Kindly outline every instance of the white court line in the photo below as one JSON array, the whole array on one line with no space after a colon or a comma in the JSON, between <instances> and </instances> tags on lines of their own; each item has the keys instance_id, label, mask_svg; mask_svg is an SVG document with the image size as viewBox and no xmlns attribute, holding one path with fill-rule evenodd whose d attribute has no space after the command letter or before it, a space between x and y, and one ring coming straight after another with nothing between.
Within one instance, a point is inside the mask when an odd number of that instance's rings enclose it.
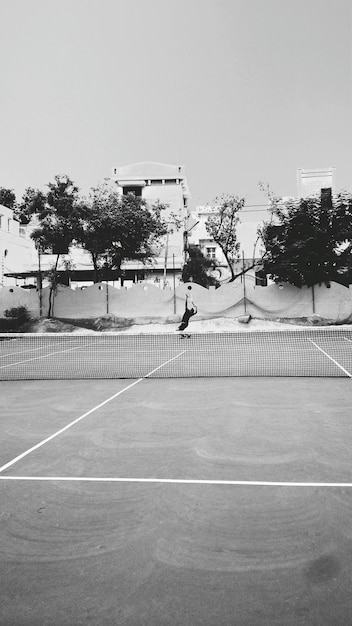
<instances>
[{"instance_id":1,"label":"white court line","mask_svg":"<svg viewBox=\"0 0 352 626\"><path fill-rule=\"evenodd\" d=\"M0 480L28 481L69 482L94 482L117 483L141 483L164 484L208 485L238 486L271 487L303 487L307 488L328 487L351 488L352 483L336 482L295 482L273 481L250 481L228 480L176 479L138 478L92 477L65 477L15 476L0 476Z\"/></svg>"},{"instance_id":2,"label":"white court line","mask_svg":"<svg viewBox=\"0 0 352 626\"><path fill-rule=\"evenodd\" d=\"M341 365L327 353L314 342L313 340L309 339L310 342L328 358L338 367L350 378L352 378L352 374L349 372Z\"/></svg>"},{"instance_id":3,"label":"white court line","mask_svg":"<svg viewBox=\"0 0 352 626\"><path fill-rule=\"evenodd\" d=\"M11 363L11 364L2 365L1 364L0 369L2 369L16 365L22 364L36 360L38 360L46 358L57 354L66 353L70 351L76 350L80 348L79 347L78 345L77 347L71 348L46 354L40 356Z\"/></svg>"},{"instance_id":4,"label":"white court line","mask_svg":"<svg viewBox=\"0 0 352 626\"><path fill-rule=\"evenodd\" d=\"M163 367L170 362L174 360L186 352L188 350L183 350L183 351L174 357L170 359L154 369L150 372L143 377L146 378L147 378L156 371Z\"/></svg>"},{"instance_id":5,"label":"white court line","mask_svg":"<svg viewBox=\"0 0 352 626\"><path fill-rule=\"evenodd\" d=\"M33 352L36 351L41 350L46 346L41 346L37 348L33 348L26 350L21 350L17 352L13 352L1 355L0 354L0 358L3 358L11 356L18 356L22 354L25 354L29 352Z\"/></svg>"},{"instance_id":6,"label":"white court line","mask_svg":"<svg viewBox=\"0 0 352 626\"><path fill-rule=\"evenodd\" d=\"M143 377L140 378L107 399L98 405L94 407L62 428L24 452L13 459L1 467L0 468L0 472L2 472L10 467L23 458L61 434L80 421L120 395L140 382L165 365L174 360L186 352L186 350L183 351L154 369Z\"/></svg>"}]
</instances>

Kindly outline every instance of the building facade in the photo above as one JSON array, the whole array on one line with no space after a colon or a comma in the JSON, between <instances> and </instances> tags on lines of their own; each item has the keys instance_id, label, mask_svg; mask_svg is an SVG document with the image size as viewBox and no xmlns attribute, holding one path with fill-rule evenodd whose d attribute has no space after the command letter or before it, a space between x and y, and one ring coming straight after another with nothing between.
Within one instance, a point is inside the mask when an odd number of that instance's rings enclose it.
<instances>
[{"instance_id":1,"label":"building facade","mask_svg":"<svg viewBox=\"0 0 352 626\"><path fill-rule=\"evenodd\" d=\"M297 169L297 178L298 198L305 198L315 194L321 194L321 189L330 188L334 194L335 188L335 168L329 167L330 168L312 169Z\"/></svg>"},{"instance_id":2,"label":"building facade","mask_svg":"<svg viewBox=\"0 0 352 626\"><path fill-rule=\"evenodd\" d=\"M190 195L184 165L172 165L148 161L119 167L114 167L112 173L112 180L115 184L120 194L133 193L151 204L159 202L167 206L163 215L168 223L168 231L163 241L157 257L152 262L146 269L141 263L128 262L124 264L124 273L130 280L134 271L142 278L147 276L154 281L166 284L175 272L179 280L184 260L184 234L189 214L189 203ZM174 214L180 220L181 225L178 229L175 224Z\"/></svg>"},{"instance_id":3,"label":"building facade","mask_svg":"<svg viewBox=\"0 0 352 626\"><path fill-rule=\"evenodd\" d=\"M32 263L33 259L36 255L34 243L30 236L28 227L20 224L14 216L13 210L0 204L0 286L13 286L11 285L25 286L34 285L34 281L29 277L22 277L16 278L13 276L7 276L7 274L17 270L20 272L27 266Z\"/></svg>"},{"instance_id":4,"label":"building facade","mask_svg":"<svg viewBox=\"0 0 352 626\"><path fill-rule=\"evenodd\" d=\"M225 281L230 278L231 274L224 255L220 247L210 236L206 227L206 223L209 217L217 215L218 211L217 207L208 205L204 206L197 206L190 219L191 227L188 234L188 241L190 245L195 245L199 247L205 257L215 262L214 265L213 275L220 281ZM239 222L236 227L237 239L239 243L239 250L238 259L234 264L235 273L241 273L243 269L250 267L261 258L263 251L262 244L257 232L260 225L259 221L251 221L244 212L239 211ZM249 270L249 276L256 280L254 267L253 271Z\"/></svg>"},{"instance_id":5,"label":"building facade","mask_svg":"<svg viewBox=\"0 0 352 626\"><path fill-rule=\"evenodd\" d=\"M184 166L166 164L151 162L146 162L113 168L110 184L119 194L133 193L151 204L159 202L167 206L163 215L168 224L168 231L161 242L157 255L146 266L141 262L129 261L122 264L122 277L114 279L114 271L109 282L115 286L129 286L134 283L146 280L160 287L172 287L175 281L179 282L184 261L184 235L188 214L188 203L190 196ZM40 270L45 281L45 276L55 264L56 256L44 254L39 258L33 242L29 236L33 225L22 227L13 219L12 210L4 208L1 218L0 237L12 238L11 247L6 241L2 246L2 267L1 280L7 284L20 284L32 282L35 286ZM93 282L93 268L90 255L82 249L72 247L67 255L61 255L58 270L62 280L74 287L87 286ZM180 227L176 227L174 215L179 219ZM18 247L24 248L26 253L18 254ZM70 271L66 269L69 263Z\"/></svg>"}]
</instances>

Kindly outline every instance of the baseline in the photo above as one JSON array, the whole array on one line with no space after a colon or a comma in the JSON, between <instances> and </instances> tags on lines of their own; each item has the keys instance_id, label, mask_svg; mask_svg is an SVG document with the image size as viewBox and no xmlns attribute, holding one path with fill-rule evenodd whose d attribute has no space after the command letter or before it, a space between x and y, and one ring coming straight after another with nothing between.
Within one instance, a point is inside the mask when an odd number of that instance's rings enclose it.
<instances>
[{"instance_id":1,"label":"baseline","mask_svg":"<svg viewBox=\"0 0 352 626\"><path fill-rule=\"evenodd\" d=\"M155 368L144 376L138 379L102 402L54 433L30 448L19 455L7 463L0 467L0 473L4 471L28 455L41 447L73 426L117 397L153 374L153 373L185 353L185 350Z\"/></svg>"},{"instance_id":2,"label":"baseline","mask_svg":"<svg viewBox=\"0 0 352 626\"><path fill-rule=\"evenodd\" d=\"M139 478L99 477L75 477L59 476L55 477L37 476L0 476L0 480L25 481L70 482L94 482L117 483L141 483L164 484L209 485L266 487L299 487L310 488L325 487L352 488L352 483L336 482L299 482L277 481L258 481L224 480L186 479Z\"/></svg>"}]
</instances>

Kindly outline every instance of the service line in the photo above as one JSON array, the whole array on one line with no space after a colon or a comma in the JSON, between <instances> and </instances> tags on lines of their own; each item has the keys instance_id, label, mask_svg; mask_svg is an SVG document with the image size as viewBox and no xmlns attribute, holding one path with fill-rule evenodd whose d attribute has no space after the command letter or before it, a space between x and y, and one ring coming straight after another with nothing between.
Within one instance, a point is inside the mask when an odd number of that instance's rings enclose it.
<instances>
[{"instance_id":1,"label":"service line","mask_svg":"<svg viewBox=\"0 0 352 626\"><path fill-rule=\"evenodd\" d=\"M42 359L47 358L54 355L65 353L75 350L79 349L79 346L77 346L72 348L68 348L64 350L44 354L37 357L31 357L33 358L23 360L0 366L0 370L8 367L12 367L16 365L20 365L29 362Z\"/></svg>"}]
</instances>

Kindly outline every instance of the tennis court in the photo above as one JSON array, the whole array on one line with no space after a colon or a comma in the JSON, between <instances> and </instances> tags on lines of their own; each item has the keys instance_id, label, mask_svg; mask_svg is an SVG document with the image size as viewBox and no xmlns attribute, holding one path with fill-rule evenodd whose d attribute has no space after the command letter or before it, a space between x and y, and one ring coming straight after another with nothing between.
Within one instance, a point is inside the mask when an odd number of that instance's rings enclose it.
<instances>
[{"instance_id":1,"label":"tennis court","mask_svg":"<svg viewBox=\"0 0 352 626\"><path fill-rule=\"evenodd\" d=\"M351 416L352 412L352 344L349 330L306 329L296 332L195 335L182 341L179 336L1 336L1 412L0 469L1 511L0 560L2 592L0 619L1 626L32 624L157 625L344 625L350 622L352 570L351 514L352 510Z\"/></svg>"}]
</instances>

